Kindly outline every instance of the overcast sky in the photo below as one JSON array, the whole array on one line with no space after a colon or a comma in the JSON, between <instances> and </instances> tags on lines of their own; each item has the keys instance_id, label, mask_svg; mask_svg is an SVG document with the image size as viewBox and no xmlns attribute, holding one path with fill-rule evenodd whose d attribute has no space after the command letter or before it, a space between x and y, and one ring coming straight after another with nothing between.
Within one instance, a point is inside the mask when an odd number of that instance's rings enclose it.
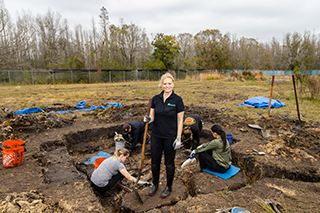
<instances>
[{"instance_id":1,"label":"overcast sky","mask_svg":"<svg viewBox=\"0 0 320 213\"><path fill-rule=\"evenodd\" d=\"M180 33L190 33L194 35L199 32L208 29L217 29L223 34L229 33L239 38L243 37L256 39L260 42L269 41L275 36L281 43L283 36L287 33L297 32L303 34L306 29L320 35L320 0L314 0L219 0L163 0L159 1L155 0L4 0L5 6L15 21L17 12L30 10L35 17L38 14L44 14L50 8L52 11L61 13L63 19L67 19L71 30L76 24L80 24L87 29L91 29L91 24L92 16L98 24L100 9L103 5L108 11L111 24L118 25L121 17L128 24L133 23L140 27L145 29L148 35L160 33L167 35L176 35Z\"/></svg>"}]
</instances>

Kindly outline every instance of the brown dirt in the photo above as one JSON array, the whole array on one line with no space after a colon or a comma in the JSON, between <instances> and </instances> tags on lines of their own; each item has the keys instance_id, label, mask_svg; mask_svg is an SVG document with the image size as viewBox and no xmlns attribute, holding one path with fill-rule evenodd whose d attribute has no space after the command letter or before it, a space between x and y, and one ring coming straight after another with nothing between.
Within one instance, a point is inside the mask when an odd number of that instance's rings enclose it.
<instances>
[{"instance_id":1,"label":"brown dirt","mask_svg":"<svg viewBox=\"0 0 320 213\"><path fill-rule=\"evenodd\" d=\"M233 139L232 149L233 165L242 169L238 174L227 180L205 173L197 173L198 165L185 169L181 169L181 165L188 157L190 152L186 150L177 150L176 161L176 172L172 195L165 199L161 199L160 194L166 183L165 166L161 167L161 183L158 191L152 198L147 195L150 186L139 186L138 191L144 203L140 205L135 194L132 190L133 186L125 180L119 185L106 194L102 195L96 192L91 188L89 179L94 168L93 164L84 164L88 159L101 151L113 154L115 146L113 139L115 132L121 132L121 127L124 122L135 121L141 121L146 112L147 104L135 104L130 106L116 107L103 111L82 112L63 114L42 114L16 115L12 118L0 117L0 124L1 128L0 141L11 139L21 139L25 141L26 149L22 165L14 168L0 167L0 212L186 212L213 212L217 209L223 208L242 207L252 212L266 212L264 203L271 200L280 202L284 207L279 211L296 212L317 212L320 207L320 168L319 162L320 158L320 134L319 123L315 122L305 123L292 118L276 116L271 117L267 129L271 130L271 135L268 139L263 137L260 130L250 128L247 124L259 124L261 128L265 126L265 117L255 122L245 117L229 117L224 114L225 109L217 109L193 106L186 106L186 114L197 113L201 115L205 123L202 135L201 144L212 139L209 129L213 124L220 124L227 133L232 133ZM135 149L126 166L137 177L141 154L141 145ZM150 169L150 145L147 143L141 179L145 181L153 181ZM253 149L267 153L264 155L259 155L252 151ZM235 98L231 94L223 98ZM147 103L147 99L141 101ZM149 131L153 128L151 124Z\"/></svg>"}]
</instances>

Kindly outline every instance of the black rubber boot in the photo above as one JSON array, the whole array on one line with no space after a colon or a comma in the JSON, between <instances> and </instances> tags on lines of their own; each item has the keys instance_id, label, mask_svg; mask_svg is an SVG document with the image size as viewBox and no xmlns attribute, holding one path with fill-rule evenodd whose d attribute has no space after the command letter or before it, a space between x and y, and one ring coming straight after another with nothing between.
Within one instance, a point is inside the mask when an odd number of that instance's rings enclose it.
<instances>
[{"instance_id":1,"label":"black rubber boot","mask_svg":"<svg viewBox=\"0 0 320 213\"><path fill-rule=\"evenodd\" d=\"M151 165L151 167L153 178L153 185L151 189L150 189L148 194L150 195L148 196L153 196L157 190L159 185L159 173L160 171L158 170L156 165Z\"/></svg>"},{"instance_id":2,"label":"black rubber boot","mask_svg":"<svg viewBox=\"0 0 320 213\"><path fill-rule=\"evenodd\" d=\"M166 186L165 190L161 193L160 197L164 199L165 198L169 196L172 191L172 187L170 186L171 187L167 186Z\"/></svg>"},{"instance_id":3,"label":"black rubber boot","mask_svg":"<svg viewBox=\"0 0 320 213\"><path fill-rule=\"evenodd\" d=\"M149 196L153 196L156 192L158 188L158 185L154 185L154 183L151 189L150 189L148 194Z\"/></svg>"}]
</instances>

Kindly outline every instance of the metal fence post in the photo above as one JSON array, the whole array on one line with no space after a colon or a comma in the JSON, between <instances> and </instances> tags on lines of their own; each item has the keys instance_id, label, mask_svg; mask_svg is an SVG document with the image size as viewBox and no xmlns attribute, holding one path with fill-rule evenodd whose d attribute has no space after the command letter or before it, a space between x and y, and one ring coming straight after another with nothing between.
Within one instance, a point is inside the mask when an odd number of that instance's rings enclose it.
<instances>
[{"instance_id":1,"label":"metal fence post","mask_svg":"<svg viewBox=\"0 0 320 213\"><path fill-rule=\"evenodd\" d=\"M71 70L71 82L73 85L73 72Z\"/></svg>"},{"instance_id":2,"label":"metal fence post","mask_svg":"<svg viewBox=\"0 0 320 213\"><path fill-rule=\"evenodd\" d=\"M111 82L111 71L109 71L109 82Z\"/></svg>"},{"instance_id":3,"label":"metal fence post","mask_svg":"<svg viewBox=\"0 0 320 213\"><path fill-rule=\"evenodd\" d=\"M11 85L11 84L10 71L8 69L8 75L9 81L9 85Z\"/></svg>"},{"instance_id":4,"label":"metal fence post","mask_svg":"<svg viewBox=\"0 0 320 213\"><path fill-rule=\"evenodd\" d=\"M31 70L31 75L32 81L32 85L34 85L33 70Z\"/></svg>"},{"instance_id":5,"label":"metal fence post","mask_svg":"<svg viewBox=\"0 0 320 213\"><path fill-rule=\"evenodd\" d=\"M91 75L89 70L89 83L91 83Z\"/></svg>"},{"instance_id":6,"label":"metal fence post","mask_svg":"<svg viewBox=\"0 0 320 213\"><path fill-rule=\"evenodd\" d=\"M147 70L147 79L149 82L149 70Z\"/></svg>"},{"instance_id":7,"label":"metal fence post","mask_svg":"<svg viewBox=\"0 0 320 213\"><path fill-rule=\"evenodd\" d=\"M125 81L125 71L123 71L123 81Z\"/></svg>"}]
</instances>

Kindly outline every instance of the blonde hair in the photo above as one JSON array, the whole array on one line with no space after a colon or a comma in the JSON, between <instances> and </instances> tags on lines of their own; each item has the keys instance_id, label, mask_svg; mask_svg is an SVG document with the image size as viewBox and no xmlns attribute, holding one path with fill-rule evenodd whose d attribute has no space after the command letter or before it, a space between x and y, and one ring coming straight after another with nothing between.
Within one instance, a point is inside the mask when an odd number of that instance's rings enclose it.
<instances>
[{"instance_id":1,"label":"blonde hair","mask_svg":"<svg viewBox=\"0 0 320 213\"><path fill-rule=\"evenodd\" d=\"M125 148L120 148L122 149L117 149L114 154L114 156L112 156L113 158L120 159L121 154L122 155L126 156L131 153L129 151L129 150Z\"/></svg>"},{"instance_id":2,"label":"blonde hair","mask_svg":"<svg viewBox=\"0 0 320 213\"><path fill-rule=\"evenodd\" d=\"M162 75L159 83L159 86L161 89L164 79L169 78L171 78L174 84L175 79L174 79L173 75L168 72Z\"/></svg>"}]
</instances>

